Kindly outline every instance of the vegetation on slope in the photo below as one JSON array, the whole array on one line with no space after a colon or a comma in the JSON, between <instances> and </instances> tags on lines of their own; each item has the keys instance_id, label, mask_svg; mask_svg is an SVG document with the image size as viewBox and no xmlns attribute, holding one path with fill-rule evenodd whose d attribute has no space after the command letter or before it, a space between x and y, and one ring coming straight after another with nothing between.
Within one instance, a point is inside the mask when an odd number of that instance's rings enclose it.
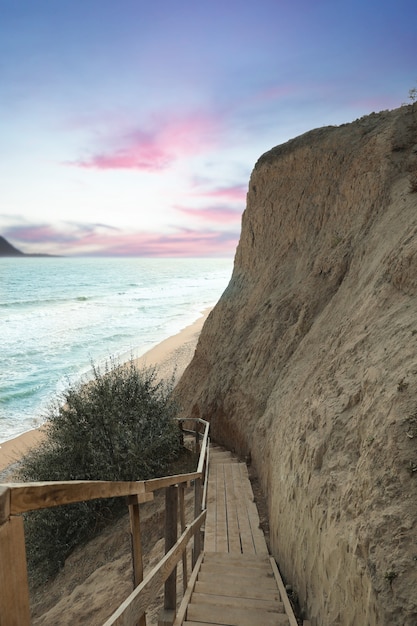
<instances>
[{"instance_id":1,"label":"vegetation on slope","mask_svg":"<svg viewBox=\"0 0 417 626\"><path fill-rule=\"evenodd\" d=\"M180 432L174 420L177 414L177 408L171 397L172 383L159 380L155 367L139 370L132 360L127 364L107 363L103 371L93 365L93 379L87 383L80 383L70 386L62 399L51 407L47 416L47 437L42 444L23 459L19 477L26 481L72 480L116 480L125 481L142 480L164 475L170 463L178 457L181 449ZM92 537L109 521L126 508L121 499L107 499L62 506L28 513L25 526L27 542L28 563L31 578L40 583L56 573L74 547Z\"/></svg>"}]
</instances>

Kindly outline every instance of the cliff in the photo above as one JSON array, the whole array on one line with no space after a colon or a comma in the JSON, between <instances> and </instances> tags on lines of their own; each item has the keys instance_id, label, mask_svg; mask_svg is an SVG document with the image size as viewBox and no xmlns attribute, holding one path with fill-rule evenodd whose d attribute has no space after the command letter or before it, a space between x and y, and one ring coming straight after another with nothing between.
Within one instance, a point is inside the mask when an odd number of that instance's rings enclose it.
<instances>
[{"instance_id":1,"label":"cliff","mask_svg":"<svg viewBox=\"0 0 417 626\"><path fill-rule=\"evenodd\" d=\"M272 551L286 579L298 593L300 604L314 626L411 626L417 623L417 141L417 104L371 115L347 125L317 129L269 151L258 160L251 176L241 234L230 284L205 323L194 357L176 389L185 413L211 420L213 438L244 455L250 454L268 501Z\"/></svg>"}]
</instances>

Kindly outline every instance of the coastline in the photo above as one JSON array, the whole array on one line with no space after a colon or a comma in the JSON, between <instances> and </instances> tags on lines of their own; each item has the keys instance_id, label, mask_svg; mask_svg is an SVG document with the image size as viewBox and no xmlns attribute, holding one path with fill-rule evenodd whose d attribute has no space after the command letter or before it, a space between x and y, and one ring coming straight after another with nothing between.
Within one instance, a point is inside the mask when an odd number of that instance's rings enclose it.
<instances>
[{"instance_id":1,"label":"coastline","mask_svg":"<svg viewBox=\"0 0 417 626\"><path fill-rule=\"evenodd\" d=\"M202 327L212 308L208 308L202 312L199 318L176 334L164 340L149 350L134 361L140 367L147 367L156 366L161 378L171 378L174 374L174 382L177 382L192 359ZM37 445L42 439L42 427L26 432L12 439L0 444L0 472L4 471L11 466L17 463L29 450Z\"/></svg>"}]
</instances>

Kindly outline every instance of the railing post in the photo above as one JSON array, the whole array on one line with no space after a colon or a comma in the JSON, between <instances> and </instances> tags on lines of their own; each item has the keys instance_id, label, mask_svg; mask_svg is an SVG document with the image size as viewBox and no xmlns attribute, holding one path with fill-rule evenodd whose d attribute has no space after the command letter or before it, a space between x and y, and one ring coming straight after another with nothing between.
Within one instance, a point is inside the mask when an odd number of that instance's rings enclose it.
<instances>
[{"instance_id":1,"label":"railing post","mask_svg":"<svg viewBox=\"0 0 417 626\"><path fill-rule=\"evenodd\" d=\"M170 486L165 488L165 553L167 553L177 541L178 513L178 488L175 486ZM176 582L176 566L165 582L164 597L164 609L158 620L158 626L171 626L175 619L177 599Z\"/></svg>"},{"instance_id":2,"label":"railing post","mask_svg":"<svg viewBox=\"0 0 417 626\"><path fill-rule=\"evenodd\" d=\"M23 520L22 516L11 516L0 525L0 552L1 556L0 563L0 620L1 626L30 626L31 621L30 614L29 594Z\"/></svg>"},{"instance_id":3,"label":"railing post","mask_svg":"<svg viewBox=\"0 0 417 626\"><path fill-rule=\"evenodd\" d=\"M129 510L131 538L133 569L133 584L135 589L142 581L143 579L143 558L140 523L140 513L138 500L137 496L132 496L128 500ZM138 621L138 626L146 626L146 614L143 614Z\"/></svg>"},{"instance_id":4,"label":"railing post","mask_svg":"<svg viewBox=\"0 0 417 626\"><path fill-rule=\"evenodd\" d=\"M195 426L195 453L198 455L200 452L200 436L199 427L199 423L196 419Z\"/></svg>"},{"instance_id":5,"label":"railing post","mask_svg":"<svg viewBox=\"0 0 417 626\"><path fill-rule=\"evenodd\" d=\"M185 486L183 482L178 486L179 492L179 503L180 519L180 523L181 533L183 533L186 527L185 508L185 496L184 492L185 490ZM185 550L182 555L183 573L183 592L185 593L187 586L188 582L187 559L187 550Z\"/></svg>"},{"instance_id":6,"label":"railing post","mask_svg":"<svg viewBox=\"0 0 417 626\"><path fill-rule=\"evenodd\" d=\"M201 514L202 496L202 489L201 478L195 479L194 488L195 493L194 500L194 520ZM202 549L201 530L199 529L194 536L194 549L192 555L192 567L194 568Z\"/></svg>"}]
</instances>

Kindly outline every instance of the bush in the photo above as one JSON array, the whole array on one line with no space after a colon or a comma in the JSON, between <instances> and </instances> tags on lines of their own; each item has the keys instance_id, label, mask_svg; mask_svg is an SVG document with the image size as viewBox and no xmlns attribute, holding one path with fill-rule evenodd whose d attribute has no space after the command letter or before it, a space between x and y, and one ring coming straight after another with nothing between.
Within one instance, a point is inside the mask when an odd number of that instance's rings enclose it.
<instances>
[{"instance_id":1,"label":"bush","mask_svg":"<svg viewBox=\"0 0 417 626\"><path fill-rule=\"evenodd\" d=\"M173 383L159 380L155 368L138 370L131 358L129 363L121 365L114 362L106 363L104 371L93 365L93 377L91 381L70 386L60 401L51 406L47 416L47 437L42 444L23 459L19 473L21 479L32 481L65 480L113 480L130 481L147 479L164 475L167 471L170 463L177 458L181 450L181 433L174 419L178 412L171 395ZM28 563L32 575L36 570L36 578L40 583L55 573L75 546L91 537L122 510L126 510L125 502L121 498L86 502L27 513L26 524Z\"/></svg>"}]
</instances>

